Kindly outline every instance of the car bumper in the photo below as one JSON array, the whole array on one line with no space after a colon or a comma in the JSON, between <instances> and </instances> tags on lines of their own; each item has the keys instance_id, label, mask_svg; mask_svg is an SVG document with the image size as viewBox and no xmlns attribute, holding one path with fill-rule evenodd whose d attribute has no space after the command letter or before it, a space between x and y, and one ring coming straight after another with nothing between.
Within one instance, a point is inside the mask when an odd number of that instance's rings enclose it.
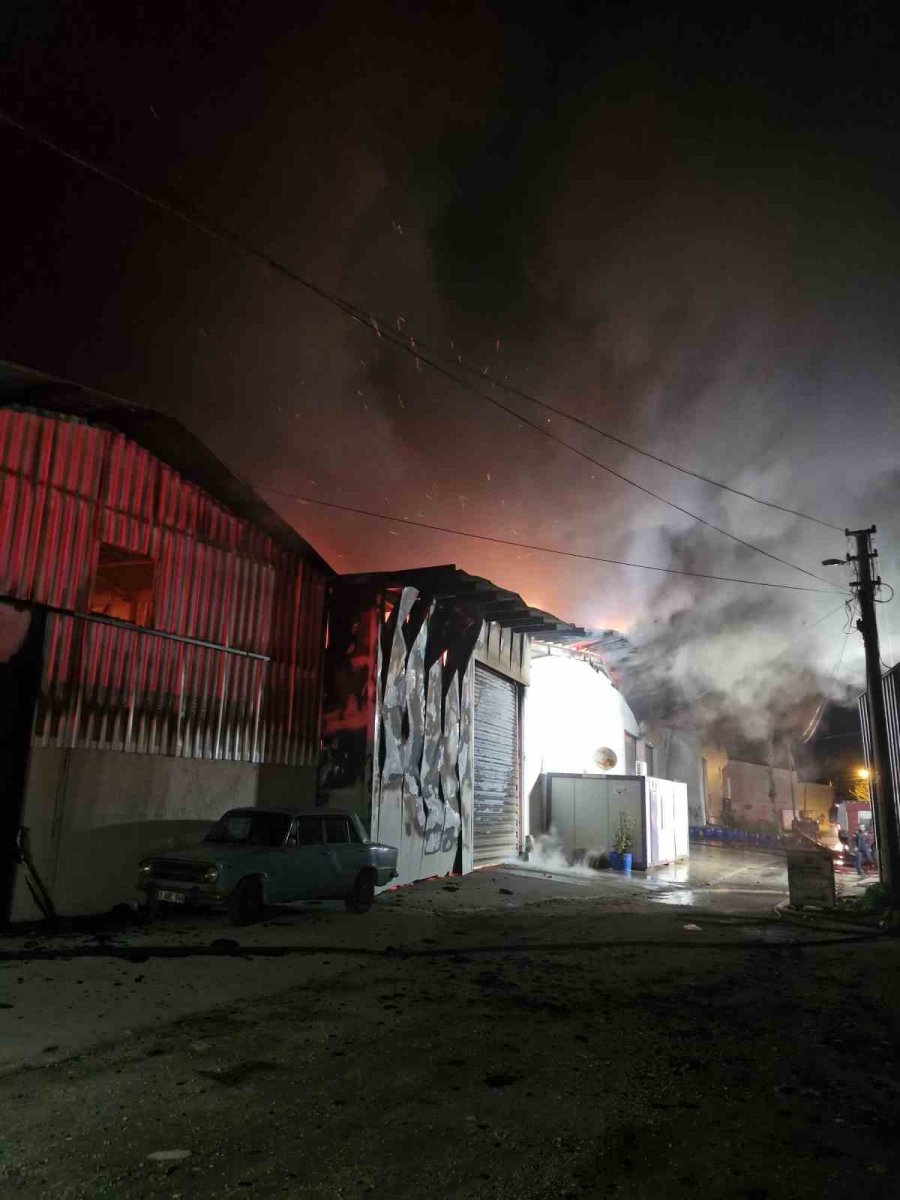
<instances>
[{"instance_id":1,"label":"car bumper","mask_svg":"<svg viewBox=\"0 0 900 1200\"><path fill-rule=\"evenodd\" d=\"M218 884L190 884L183 881L174 882L161 879L152 879L139 883L138 889L148 896L152 893L166 892L183 896L185 905L196 906L219 905L227 903L228 894L222 891Z\"/></svg>"}]
</instances>

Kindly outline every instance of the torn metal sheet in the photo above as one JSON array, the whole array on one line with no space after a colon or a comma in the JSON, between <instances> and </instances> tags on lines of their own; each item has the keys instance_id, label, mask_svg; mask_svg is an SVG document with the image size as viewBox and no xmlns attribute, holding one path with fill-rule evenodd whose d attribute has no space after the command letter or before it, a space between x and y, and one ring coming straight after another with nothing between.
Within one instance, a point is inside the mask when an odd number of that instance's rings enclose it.
<instances>
[{"instance_id":1,"label":"torn metal sheet","mask_svg":"<svg viewBox=\"0 0 900 1200\"><path fill-rule=\"evenodd\" d=\"M443 762L442 741L442 662L439 657L432 665L428 678L425 715L425 727L422 766L422 795L426 811L426 826L424 846L424 855L432 855L440 849L444 823L444 803L441 791L441 767Z\"/></svg>"}]
</instances>

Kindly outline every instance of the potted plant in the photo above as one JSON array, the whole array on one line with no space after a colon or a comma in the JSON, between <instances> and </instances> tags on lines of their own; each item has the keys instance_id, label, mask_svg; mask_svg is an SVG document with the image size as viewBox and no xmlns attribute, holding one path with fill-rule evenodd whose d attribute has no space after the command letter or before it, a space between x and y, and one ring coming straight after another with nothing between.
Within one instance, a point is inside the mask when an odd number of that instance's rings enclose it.
<instances>
[{"instance_id":1,"label":"potted plant","mask_svg":"<svg viewBox=\"0 0 900 1200\"><path fill-rule=\"evenodd\" d=\"M634 838L632 821L626 813L621 812L613 841L613 853L609 856L615 868L630 872L632 867Z\"/></svg>"}]
</instances>

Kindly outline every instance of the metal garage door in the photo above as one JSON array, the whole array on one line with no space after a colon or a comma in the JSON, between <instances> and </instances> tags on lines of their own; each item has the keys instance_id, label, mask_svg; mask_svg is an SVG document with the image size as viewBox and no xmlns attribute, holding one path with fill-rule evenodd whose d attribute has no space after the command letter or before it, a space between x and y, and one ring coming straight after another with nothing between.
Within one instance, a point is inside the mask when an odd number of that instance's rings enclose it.
<instances>
[{"instance_id":1,"label":"metal garage door","mask_svg":"<svg viewBox=\"0 0 900 1200\"><path fill-rule=\"evenodd\" d=\"M518 848L519 787L519 709L517 684L476 663L475 668L474 755L474 814L473 851L475 866L501 861L516 855Z\"/></svg>"}]
</instances>

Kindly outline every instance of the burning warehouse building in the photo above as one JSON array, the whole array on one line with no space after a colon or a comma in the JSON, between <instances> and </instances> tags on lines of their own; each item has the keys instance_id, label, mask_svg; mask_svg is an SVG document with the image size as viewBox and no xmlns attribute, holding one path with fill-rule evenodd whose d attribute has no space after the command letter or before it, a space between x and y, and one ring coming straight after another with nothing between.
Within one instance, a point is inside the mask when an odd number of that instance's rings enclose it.
<instances>
[{"instance_id":1,"label":"burning warehouse building","mask_svg":"<svg viewBox=\"0 0 900 1200\"><path fill-rule=\"evenodd\" d=\"M0 921L38 915L15 853L19 827L28 826L35 866L62 914L98 912L133 898L138 859L194 839L228 806L284 803L353 804L373 836L400 847L401 882L496 861L516 853L522 838L521 710L532 639L576 631L513 594L447 566L378 576L337 577L319 555L178 422L151 410L126 406L10 367L0 375L0 476L3 538L0 547L0 754Z\"/></svg>"},{"instance_id":2,"label":"burning warehouse building","mask_svg":"<svg viewBox=\"0 0 900 1200\"><path fill-rule=\"evenodd\" d=\"M515 856L523 841L522 766L522 717L524 693L529 681L531 642L579 631L547 613L529 607L519 596L450 566L340 578L331 581L323 724L325 755L322 794L359 812L377 840L398 846L400 883L454 871L465 872Z\"/></svg>"},{"instance_id":3,"label":"burning warehouse building","mask_svg":"<svg viewBox=\"0 0 900 1200\"><path fill-rule=\"evenodd\" d=\"M0 471L3 537L0 543L0 718L5 759L0 804L0 920L37 915L14 857L18 826L28 825L35 863L61 913L93 912L134 897L135 866L142 854L190 839L229 806L314 798L319 744L320 694L328 565L179 423L150 410L121 406L79 391L54 387L14 370L0 380Z\"/></svg>"}]
</instances>

